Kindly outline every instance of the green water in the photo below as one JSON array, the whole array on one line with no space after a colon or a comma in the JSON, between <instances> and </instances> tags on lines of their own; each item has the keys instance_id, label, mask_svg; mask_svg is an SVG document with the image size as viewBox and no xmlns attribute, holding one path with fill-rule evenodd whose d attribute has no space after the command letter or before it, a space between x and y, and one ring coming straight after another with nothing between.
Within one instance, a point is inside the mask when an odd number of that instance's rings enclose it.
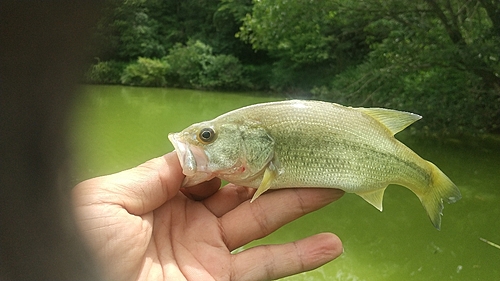
<instances>
[{"instance_id":1,"label":"green water","mask_svg":"<svg viewBox=\"0 0 500 281\"><path fill-rule=\"evenodd\" d=\"M283 279L288 280L376 280L500 280L500 250L480 240L480 236L500 245L500 142L491 141L450 139L441 141L417 139L409 135L398 136L405 143L423 157L437 164L460 188L464 199L454 204L445 206L441 232L433 228L416 196L407 189L392 185L385 192L383 213L377 210L356 195L347 194L340 200L285 226L266 238L250 243L246 248L261 244L290 242L320 232L334 232L342 239L345 252L341 257L316 270ZM85 86L77 99L70 122L71 134L70 138L75 157L73 173L75 181L114 172L134 166L173 149L167 138L169 132L179 131L193 123L212 118L220 114L242 106L276 99L261 96L171 89L136 88L112 86Z\"/></svg>"}]
</instances>

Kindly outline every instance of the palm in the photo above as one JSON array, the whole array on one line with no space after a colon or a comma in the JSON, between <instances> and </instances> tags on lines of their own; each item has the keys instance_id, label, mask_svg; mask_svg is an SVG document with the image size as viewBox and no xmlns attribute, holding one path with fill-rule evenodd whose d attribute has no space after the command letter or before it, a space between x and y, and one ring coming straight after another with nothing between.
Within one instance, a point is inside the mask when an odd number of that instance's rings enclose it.
<instances>
[{"instance_id":1,"label":"palm","mask_svg":"<svg viewBox=\"0 0 500 281\"><path fill-rule=\"evenodd\" d=\"M180 280L182 276L188 280L229 280L227 269L231 261L230 250L224 242L222 230L219 226L219 219L201 203L187 199L180 195L154 211L154 221L150 244L151 251L145 253L145 258L156 261L150 274L171 278L171 280ZM166 264L174 264L177 266L170 268L162 266ZM186 210L182 214L175 210Z\"/></svg>"},{"instance_id":2,"label":"palm","mask_svg":"<svg viewBox=\"0 0 500 281\"><path fill-rule=\"evenodd\" d=\"M92 179L78 185L75 189L75 204L80 227L101 264L107 277L114 280L159 280L164 279L181 280L257 280L276 278L315 268L341 254L340 240L332 234L322 234L289 244L257 247L232 255L231 251L251 241L267 235L288 222L338 199L344 192L337 190L291 189L268 193L250 204L248 200L254 194L252 189L231 185L218 190L220 182L216 180L204 183L187 191L180 192L179 187L183 177L174 154L168 154L163 158L157 158L136 168L113 175ZM201 201L195 201L187 197L206 198Z\"/></svg>"},{"instance_id":3,"label":"palm","mask_svg":"<svg viewBox=\"0 0 500 281\"><path fill-rule=\"evenodd\" d=\"M155 246L156 250L154 254L157 255L160 264L168 264L169 262L176 261L177 267L169 272L165 272L167 277L175 275L182 276L189 280L229 280L228 269L231 262L231 257L230 250L224 240L224 234L219 222L219 218L206 208L202 203L188 200L184 198L174 198L172 204L164 205L155 211L155 230L153 233L154 240L158 241ZM186 212L178 212L178 210L186 210ZM166 237L170 237L165 241L161 241Z\"/></svg>"}]
</instances>

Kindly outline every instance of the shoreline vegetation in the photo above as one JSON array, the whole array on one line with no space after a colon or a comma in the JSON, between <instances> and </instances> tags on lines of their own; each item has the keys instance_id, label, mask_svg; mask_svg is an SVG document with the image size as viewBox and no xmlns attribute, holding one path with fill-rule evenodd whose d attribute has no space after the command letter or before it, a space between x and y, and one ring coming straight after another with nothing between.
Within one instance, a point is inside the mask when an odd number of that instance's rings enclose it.
<instances>
[{"instance_id":1,"label":"shoreline vegetation","mask_svg":"<svg viewBox=\"0 0 500 281\"><path fill-rule=\"evenodd\" d=\"M343 0L311 1L262 0L181 1L129 0L125 1L108 1L103 17L94 32L94 43L90 48L96 59L86 72L83 81L89 84L109 84L154 87L168 87L223 91L256 91L273 94L279 93L291 98L310 98L336 102L347 106L384 107L417 113L425 117L425 122L417 122L411 128L428 135L477 135L500 132L500 2L493 0L425 0L421 1L399 0L380 1L372 0L353 1Z\"/></svg>"}]
</instances>

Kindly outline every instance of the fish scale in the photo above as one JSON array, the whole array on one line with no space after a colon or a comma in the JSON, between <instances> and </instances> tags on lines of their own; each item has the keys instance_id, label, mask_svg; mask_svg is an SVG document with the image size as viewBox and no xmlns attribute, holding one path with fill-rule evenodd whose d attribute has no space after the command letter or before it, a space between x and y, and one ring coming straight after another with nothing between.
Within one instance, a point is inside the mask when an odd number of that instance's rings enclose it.
<instances>
[{"instance_id":1,"label":"fish scale","mask_svg":"<svg viewBox=\"0 0 500 281\"><path fill-rule=\"evenodd\" d=\"M381 108L354 108L326 102L293 100L252 105L226 113L212 120L194 124L179 133L168 135L175 147L186 177L184 184L188 186L216 177L241 185L257 188L253 201L268 189L307 187L337 188L357 194L381 211L384 191L389 184L397 184L406 187L418 196L435 227L440 228L443 200L452 203L461 198L459 190L444 173L432 163L423 159L395 138L395 134L421 118L416 114Z\"/></svg>"}]
</instances>

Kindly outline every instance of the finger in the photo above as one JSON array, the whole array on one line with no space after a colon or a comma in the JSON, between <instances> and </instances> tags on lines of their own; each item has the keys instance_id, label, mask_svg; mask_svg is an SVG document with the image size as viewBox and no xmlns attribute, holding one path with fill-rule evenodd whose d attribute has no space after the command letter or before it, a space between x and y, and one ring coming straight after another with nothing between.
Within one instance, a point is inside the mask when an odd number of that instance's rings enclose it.
<instances>
[{"instance_id":1,"label":"finger","mask_svg":"<svg viewBox=\"0 0 500 281\"><path fill-rule=\"evenodd\" d=\"M232 210L238 206L243 202L250 199L253 195L256 189L247 187L239 186L233 184L229 184L218 190L213 196L209 197L203 201L203 203L207 209L211 211L215 216L219 217Z\"/></svg>"},{"instance_id":2,"label":"finger","mask_svg":"<svg viewBox=\"0 0 500 281\"><path fill-rule=\"evenodd\" d=\"M329 233L322 233L294 242L281 245L270 245L260 246L244 251L233 256L232 281L233 280L272 280L314 269L336 258L342 254L343 250L341 241L336 235Z\"/></svg>"},{"instance_id":3,"label":"finger","mask_svg":"<svg viewBox=\"0 0 500 281\"><path fill-rule=\"evenodd\" d=\"M181 190L188 198L199 201L211 196L219 190L221 184L221 180L218 178L213 178L212 180L198 184L197 185L185 188L181 188Z\"/></svg>"},{"instance_id":4,"label":"finger","mask_svg":"<svg viewBox=\"0 0 500 281\"><path fill-rule=\"evenodd\" d=\"M134 168L110 175L91 179L78 184L74 189L74 193L76 204L107 203L121 205L130 213L136 215L142 215L155 209L177 194L184 178L181 167L175 152L171 152L161 157L155 158L144 163Z\"/></svg>"},{"instance_id":5,"label":"finger","mask_svg":"<svg viewBox=\"0 0 500 281\"><path fill-rule=\"evenodd\" d=\"M264 237L289 222L308 213L318 209L338 199L345 193L341 190L335 189L303 188L305 189L285 189L263 195L252 203L246 202L221 217L221 224L228 248L232 250L256 239Z\"/></svg>"}]
</instances>

